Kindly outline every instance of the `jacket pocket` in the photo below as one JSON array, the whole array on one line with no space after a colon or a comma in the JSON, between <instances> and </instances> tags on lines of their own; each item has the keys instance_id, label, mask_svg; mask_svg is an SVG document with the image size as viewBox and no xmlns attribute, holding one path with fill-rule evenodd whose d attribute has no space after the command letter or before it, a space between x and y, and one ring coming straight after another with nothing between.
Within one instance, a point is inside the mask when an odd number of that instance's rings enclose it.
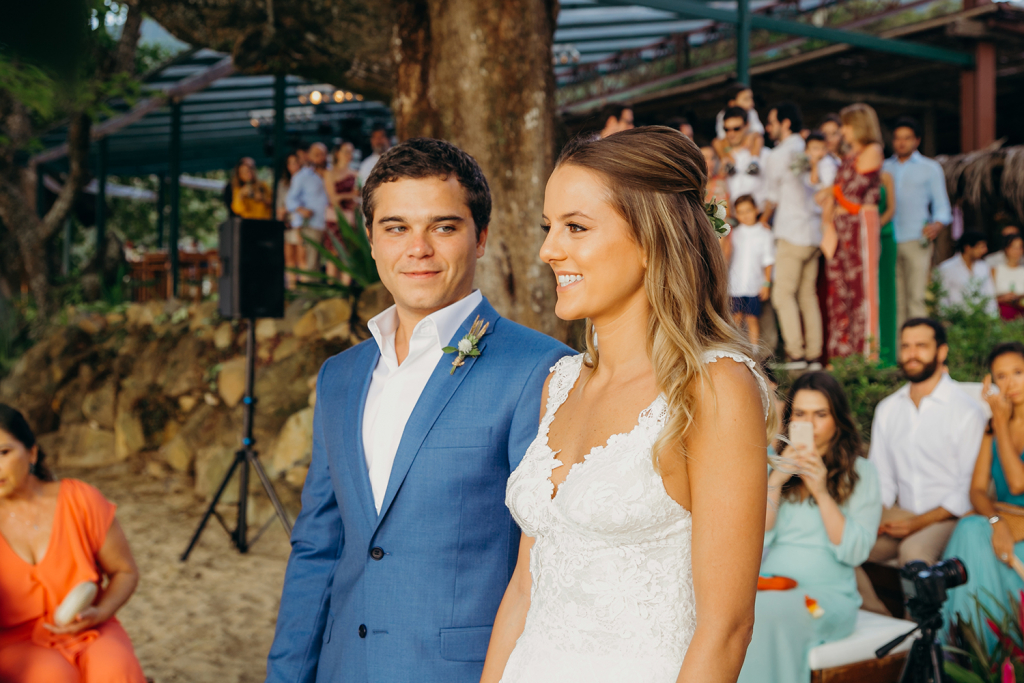
<instances>
[{"instance_id":1,"label":"jacket pocket","mask_svg":"<svg viewBox=\"0 0 1024 683\"><path fill-rule=\"evenodd\" d=\"M492 446L492 431L490 427L460 428L435 427L427 434L422 444L422 448L450 449L465 448L485 448Z\"/></svg>"},{"instance_id":2,"label":"jacket pocket","mask_svg":"<svg viewBox=\"0 0 1024 683\"><path fill-rule=\"evenodd\" d=\"M442 658L449 661L478 662L484 662L493 626L481 626L479 627L445 628L440 629L441 646L440 653Z\"/></svg>"}]
</instances>

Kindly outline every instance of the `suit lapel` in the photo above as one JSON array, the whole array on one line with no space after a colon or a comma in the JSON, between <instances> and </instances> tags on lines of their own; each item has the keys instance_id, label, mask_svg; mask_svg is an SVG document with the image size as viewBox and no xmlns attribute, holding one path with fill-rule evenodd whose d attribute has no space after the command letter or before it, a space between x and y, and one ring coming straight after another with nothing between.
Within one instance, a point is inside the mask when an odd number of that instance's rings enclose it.
<instances>
[{"instance_id":1,"label":"suit lapel","mask_svg":"<svg viewBox=\"0 0 1024 683\"><path fill-rule=\"evenodd\" d=\"M342 458L348 469L351 485L356 494L359 506L364 512L368 525L372 528L376 522L376 511L366 461L362 432L366 400L373 373L376 367L380 354L376 344L367 344L363 356L355 361L354 368L365 369L365 375L353 374L350 391L359 391L354 400L358 410L347 409L342 417L344 428L342 432L344 439L350 439L355 448L341 449L346 456Z\"/></svg>"},{"instance_id":2,"label":"suit lapel","mask_svg":"<svg viewBox=\"0 0 1024 683\"><path fill-rule=\"evenodd\" d=\"M466 357L463 365L450 374L454 355L446 354L439 361L421 395L407 423L395 457L384 500L374 530L380 525L403 482L427 434L440 414L482 355L478 357ZM494 329L499 316L485 299L463 322L455 336L450 340L449 345L453 346L468 333L476 317L480 316L483 321L490 323L490 331ZM487 334L477 345L481 351L485 349Z\"/></svg>"}]
</instances>

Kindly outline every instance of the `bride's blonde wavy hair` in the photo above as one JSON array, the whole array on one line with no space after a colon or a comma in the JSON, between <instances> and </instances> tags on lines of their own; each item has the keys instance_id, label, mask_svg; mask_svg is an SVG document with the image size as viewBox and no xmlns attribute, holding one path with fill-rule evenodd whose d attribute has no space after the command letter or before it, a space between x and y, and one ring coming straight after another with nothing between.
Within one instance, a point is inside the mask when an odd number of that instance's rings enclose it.
<instances>
[{"instance_id":1,"label":"bride's blonde wavy hair","mask_svg":"<svg viewBox=\"0 0 1024 683\"><path fill-rule=\"evenodd\" d=\"M732 321L728 291L728 270L717 235L704 208L707 170L700 148L678 131L662 126L644 126L614 134L602 139L579 139L570 143L562 152L555 166L572 165L598 173L606 179L610 202L626 221L646 258L645 288L651 311L648 322L647 349L658 385L668 403L668 420L652 450L656 470L661 451L670 446L684 452L685 439L693 425L700 385L713 389L704 355L711 348L756 357L752 347ZM592 322L588 319L586 338L589 366L596 368L601 360ZM769 401L768 435L774 435L777 429L774 401Z\"/></svg>"}]
</instances>

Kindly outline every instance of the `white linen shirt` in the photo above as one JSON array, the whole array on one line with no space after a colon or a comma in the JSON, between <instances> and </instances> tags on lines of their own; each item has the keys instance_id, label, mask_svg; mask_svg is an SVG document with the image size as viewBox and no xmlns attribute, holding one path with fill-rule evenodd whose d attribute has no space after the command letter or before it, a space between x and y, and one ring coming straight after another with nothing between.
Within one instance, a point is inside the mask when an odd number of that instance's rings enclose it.
<instances>
[{"instance_id":1,"label":"white linen shirt","mask_svg":"<svg viewBox=\"0 0 1024 683\"><path fill-rule=\"evenodd\" d=\"M774 213L773 227L776 238L783 240L795 246L818 246L821 241L821 216L811 208L817 205L813 201L814 190L805 183L802 174L795 173L792 167L797 158L804 154L805 143L800 134L789 135L774 148L768 158L765 170L765 198L777 206Z\"/></svg>"},{"instance_id":2,"label":"white linen shirt","mask_svg":"<svg viewBox=\"0 0 1024 683\"><path fill-rule=\"evenodd\" d=\"M765 280L765 268L775 264L774 238L771 231L761 223L748 226L741 224L732 230L730 234L733 248L729 271L729 292L731 297L757 297Z\"/></svg>"},{"instance_id":3,"label":"white linen shirt","mask_svg":"<svg viewBox=\"0 0 1024 683\"><path fill-rule=\"evenodd\" d=\"M727 183L730 195L730 201L733 202L740 197L747 194L752 195L759 210L763 208L764 202L764 179L765 169L769 155L767 149L762 149L760 155L755 156L745 147L732 149L732 153L734 161L735 173L727 177ZM755 160L760 168L759 174L753 175L747 173L748 168Z\"/></svg>"},{"instance_id":4,"label":"white linen shirt","mask_svg":"<svg viewBox=\"0 0 1024 683\"><path fill-rule=\"evenodd\" d=\"M919 515L939 507L958 517L971 511L969 490L975 464L987 421L980 405L961 389L945 373L933 392L922 399L919 408L911 400L909 383L880 402L876 409L872 429L869 459L878 470L882 504L888 508L898 502L900 507Z\"/></svg>"},{"instance_id":5,"label":"white linen shirt","mask_svg":"<svg viewBox=\"0 0 1024 683\"><path fill-rule=\"evenodd\" d=\"M398 320L396 307L392 306L369 321L367 325L380 350L380 357L372 376L366 400L362 425L362 436L366 462L376 509L379 514L385 496L396 454L407 423L429 379L444 355L442 348L448 345L470 313L482 302L483 298L478 289L467 297L427 316L415 326L410 336L408 355L399 366L394 343Z\"/></svg>"}]
</instances>

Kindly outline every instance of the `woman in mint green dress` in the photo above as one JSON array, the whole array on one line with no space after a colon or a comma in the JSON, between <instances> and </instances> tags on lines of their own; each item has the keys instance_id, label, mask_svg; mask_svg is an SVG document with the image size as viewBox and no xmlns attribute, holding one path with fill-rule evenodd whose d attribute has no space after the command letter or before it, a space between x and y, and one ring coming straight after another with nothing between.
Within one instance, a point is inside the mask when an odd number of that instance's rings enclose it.
<instances>
[{"instance_id":1,"label":"woman in mint green dress","mask_svg":"<svg viewBox=\"0 0 1024 683\"><path fill-rule=\"evenodd\" d=\"M991 610L999 603L1007 606L1010 594L1019 599L1024 582L1011 566L1014 557L1024 560L1024 542L1015 543L1004 513L995 508L996 502L1024 507L1024 360L1024 346L1017 341L996 345L989 357L989 375L985 379L983 393L993 412L991 433L984 437L972 479L970 497L976 513L960 520L947 546L944 557L959 557L967 567L968 583L950 591L943 608L946 625L952 625L958 612L965 620L970 618L993 646L996 636L978 622L974 597ZM1000 392L989 397L988 390L994 381ZM996 495L994 501L988 493L993 482Z\"/></svg>"},{"instance_id":2,"label":"woman in mint green dress","mask_svg":"<svg viewBox=\"0 0 1024 683\"><path fill-rule=\"evenodd\" d=\"M765 541L768 554L762 566L761 575L787 577L797 581L796 589L759 591L756 599L754 631L738 683L806 683L811 679L807 653L815 646L851 635L861 602L853 569L865 561L875 542L882 511L877 474L872 464L862 456L862 443L847 398L838 382L826 372L812 372L799 377L791 388L784 414L785 423L811 422L814 433L814 449L798 445L786 447L770 474ZM808 597L816 603L816 611L808 607Z\"/></svg>"}]
</instances>

